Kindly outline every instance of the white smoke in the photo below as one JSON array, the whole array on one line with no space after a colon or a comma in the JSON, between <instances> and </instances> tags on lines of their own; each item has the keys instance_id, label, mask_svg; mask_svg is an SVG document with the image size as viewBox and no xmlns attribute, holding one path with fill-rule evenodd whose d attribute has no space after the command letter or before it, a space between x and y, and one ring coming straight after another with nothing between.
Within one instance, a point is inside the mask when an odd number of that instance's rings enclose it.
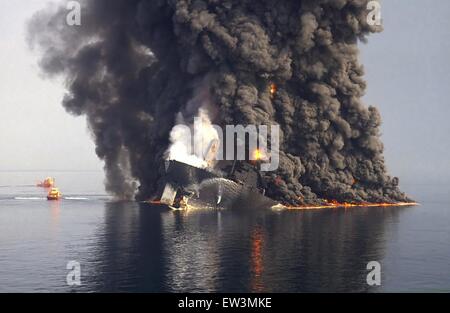
<instances>
[{"instance_id":1,"label":"white smoke","mask_svg":"<svg viewBox=\"0 0 450 313\"><path fill-rule=\"evenodd\" d=\"M175 160L199 168L209 168L213 167L217 156L218 146L220 143L220 138L217 131L211 122L206 109L200 107L198 115L195 119L194 125L186 125L182 116L179 116L177 125L172 130L170 136L171 145L168 151L168 160Z\"/></svg>"}]
</instances>

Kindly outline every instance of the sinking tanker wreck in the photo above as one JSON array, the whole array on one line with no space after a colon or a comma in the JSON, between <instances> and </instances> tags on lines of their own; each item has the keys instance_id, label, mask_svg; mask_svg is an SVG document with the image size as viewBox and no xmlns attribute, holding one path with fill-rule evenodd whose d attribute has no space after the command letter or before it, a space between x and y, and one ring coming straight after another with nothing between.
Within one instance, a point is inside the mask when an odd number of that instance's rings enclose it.
<instances>
[{"instance_id":1,"label":"sinking tanker wreck","mask_svg":"<svg viewBox=\"0 0 450 313\"><path fill-rule=\"evenodd\" d=\"M308 210L342 208L373 207L393 207L416 206L416 202L357 203L353 203L324 200L318 205L310 205L292 206L280 203L266 196L267 183L259 170L259 162L236 161L232 162L226 162L221 169L210 170L199 168L174 160L164 162L165 173L159 193L159 200L149 201L153 205L163 206L175 210L204 209L261 209L290 210Z\"/></svg>"},{"instance_id":2,"label":"sinking tanker wreck","mask_svg":"<svg viewBox=\"0 0 450 313\"><path fill-rule=\"evenodd\" d=\"M213 170L198 168L185 163L173 160L165 161L164 167L166 174L162 180L160 191L160 200L151 202L154 204L166 205L173 209L178 210L193 208L209 208L213 209L232 208L243 208L246 204L251 205L251 208L260 208L264 207L269 208L277 205L277 202L265 196L267 186L264 179L259 170L259 166L258 162L251 163L244 161L224 162L217 168Z\"/></svg>"}]
</instances>

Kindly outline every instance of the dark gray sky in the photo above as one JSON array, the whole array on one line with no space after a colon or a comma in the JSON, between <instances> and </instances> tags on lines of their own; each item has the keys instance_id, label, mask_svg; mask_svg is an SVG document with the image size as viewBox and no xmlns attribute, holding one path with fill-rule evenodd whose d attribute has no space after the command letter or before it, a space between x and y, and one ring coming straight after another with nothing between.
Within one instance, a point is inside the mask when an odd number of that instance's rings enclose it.
<instances>
[{"instance_id":1,"label":"dark gray sky","mask_svg":"<svg viewBox=\"0 0 450 313\"><path fill-rule=\"evenodd\" d=\"M382 2L382 16L385 29L383 33L371 36L367 45L361 45L363 62L367 72L368 90L365 102L379 108L383 117L383 138L387 163L391 173L401 178L404 183L450 181L450 127L450 107L447 103L450 95L450 4L449 0L390 0ZM60 83L40 78L36 63L36 57L28 51L25 41L25 22L35 11L44 6L47 0L34 0L20 1L0 0L0 92L0 170L19 169L77 169L84 170L101 169L102 165L97 159L83 118L75 118L65 113L60 104L63 91Z\"/></svg>"}]
</instances>

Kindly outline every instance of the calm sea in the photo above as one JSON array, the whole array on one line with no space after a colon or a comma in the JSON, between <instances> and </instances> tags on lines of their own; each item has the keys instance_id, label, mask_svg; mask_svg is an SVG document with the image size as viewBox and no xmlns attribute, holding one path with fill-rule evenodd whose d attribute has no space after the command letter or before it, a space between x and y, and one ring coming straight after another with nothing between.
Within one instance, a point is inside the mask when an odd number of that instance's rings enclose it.
<instances>
[{"instance_id":1,"label":"calm sea","mask_svg":"<svg viewBox=\"0 0 450 313\"><path fill-rule=\"evenodd\" d=\"M247 208L236 211L206 211L174 212L132 202L113 202L103 191L103 174L98 172L0 172L0 292L395 292L450 292L450 186L408 185L403 188L423 205L417 207L401 208L363 208L309 211L293 211L277 212ZM65 198L59 202L47 202L44 190L33 186L37 180L54 175ZM377 261L381 266L381 286L370 287L367 283L367 263ZM81 267L81 286L68 286L66 278L70 271L66 265L75 260Z\"/></svg>"}]
</instances>

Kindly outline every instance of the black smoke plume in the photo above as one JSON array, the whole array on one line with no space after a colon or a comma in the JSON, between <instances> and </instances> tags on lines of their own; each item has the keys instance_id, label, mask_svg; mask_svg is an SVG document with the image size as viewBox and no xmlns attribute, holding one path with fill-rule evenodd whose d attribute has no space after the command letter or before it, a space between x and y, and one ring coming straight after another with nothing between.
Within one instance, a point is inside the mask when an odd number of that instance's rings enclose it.
<instances>
[{"instance_id":1,"label":"black smoke plume","mask_svg":"<svg viewBox=\"0 0 450 313\"><path fill-rule=\"evenodd\" d=\"M133 197L138 183L137 199L147 199L155 196L162 170L159 166L169 145L169 136L180 112L189 119L198 112L187 104L196 97L195 92L207 77L210 98L217 110L212 122L220 125L231 124L280 125L282 130L280 169L276 172L266 174L269 196L287 204L318 203L323 199L353 202L394 202L408 200L398 188L398 179L388 176L383 156L383 146L380 140L380 115L376 108L366 106L361 102L366 86L363 76L363 68L358 61L358 43L366 41L366 35L382 30L367 23L367 0L82 0L82 26L68 26L66 22L68 11L65 7L47 9L36 14L29 24L30 45L42 52L41 67L49 76L64 76L68 91L62 105L72 114L86 116L96 144L96 153L105 163L108 192L123 198ZM276 84L277 92L271 95L271 84Z\"/></svg>"}]
</instances>

